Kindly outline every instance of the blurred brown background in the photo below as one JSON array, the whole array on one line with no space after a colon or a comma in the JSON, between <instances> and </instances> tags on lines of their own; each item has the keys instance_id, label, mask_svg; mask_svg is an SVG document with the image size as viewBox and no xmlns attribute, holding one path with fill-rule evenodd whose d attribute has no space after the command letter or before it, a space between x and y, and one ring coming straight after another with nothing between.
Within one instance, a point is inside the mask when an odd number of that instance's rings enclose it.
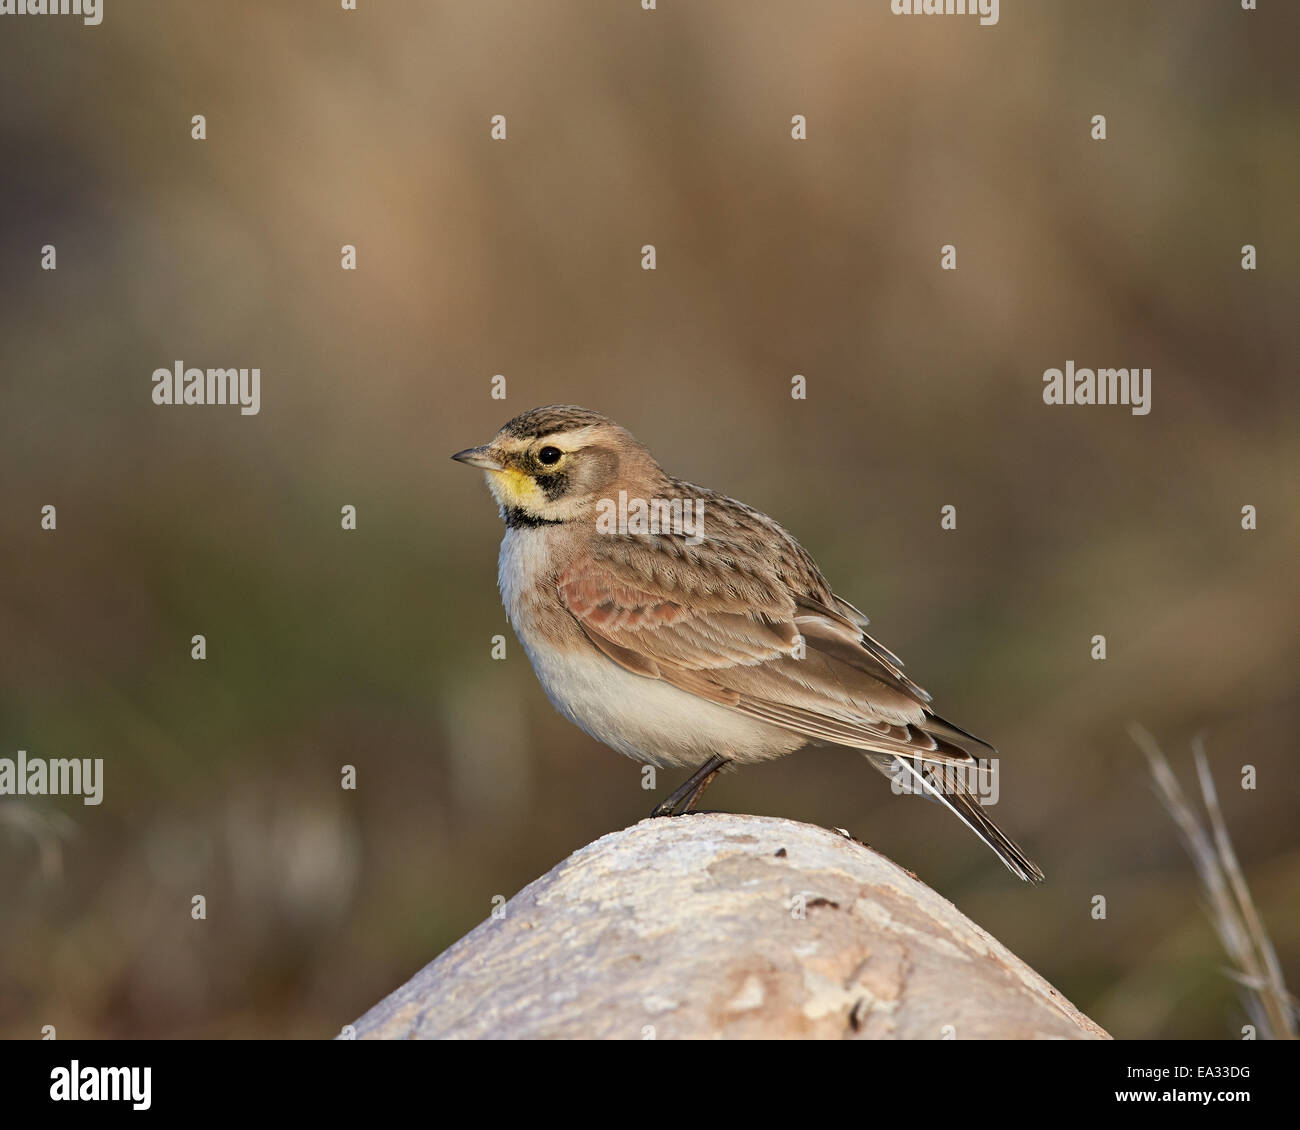
<instances>
[{"instance_id":1,"label":"blurred brown background","mask_svg":"<svg viewBox=\"0 0 1300 1130\"><path fill-rule=\"evenodd\" d=\"M815 751L720 779L707 806L847 827L936 886L1119 1037L1236 1037L1242 1017L1193 877L1124 725L1141 720L1185 771L1190 737L1203 729L1237 847L1294 988L1300 980L1296 758L1300 519L1297 8L1205 2L1003 3L1000 21L892 16L886 2L551 2L183 5L108 0L101 27L57 17L0 18L0 756L105 758L105 800L0 798L0 1036L130 1036L329 1036L570 851L650 810L637 769L554 714L506 625L494 584L500 525L480 477L447 459L527 407L566 401L604 410L647 442L670 470L764 508L794 532L950 717L1001 748L1004 791L995 815L1048 871L1044 888L1020 886L956 820L889 787L848 751ZM1041 372L1065 364L1152 367L1152 413L1043 406ZM150 373L174 363L262 368L262 412L153 406ZM1259 246L1259 271L1240 270L1241 244ZM958 506L958 531L939 530L939 507ZM942 244L957 245L958 271L939 271ZM358 531L339 530L342 504L358 506ZM791 374L808 376L808 401L790 400ZM641 244L657 245L658 271L640 270ZM58 506L57 533L38 529L44 504ZM1242 765L1258 767L1258 790L1237 788ZM339 270L344 243L358 247L358 271ZM209 659L190 660L192 634L207 635ZM339 789L342 765L358 767L357 792ZM1108 116L1108 141L1089 138L1094 113ZM58 270L38 269L44 243L57 246ZM790 140L794 113L807 115L809 140ZM505 632L509 658L490 659L491 635ZM1245 503L1258 507L1259 531L1240 530ZM508 141L488 137L496 113L508 116ZM1089 659L1095 633L1108 636L1107 661ZM194 893L208 897L207 921L189 918ZM208 141L189 138L195 113L207 115ZM488 396L495 373L508 377L506 402Z\"/></svg>"}]
</instances>

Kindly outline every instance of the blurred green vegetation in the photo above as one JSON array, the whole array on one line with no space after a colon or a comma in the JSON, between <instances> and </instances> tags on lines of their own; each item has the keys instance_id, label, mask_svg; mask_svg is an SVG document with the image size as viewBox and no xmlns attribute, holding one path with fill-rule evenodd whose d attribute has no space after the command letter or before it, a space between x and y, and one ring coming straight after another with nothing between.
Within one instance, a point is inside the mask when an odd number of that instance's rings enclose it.
<instances>
[{"instance_id":1,"label":"blurred green vegetation","mask_svg":"<svg viewBox=\"0 0 1300 1130\"><path fill-rule=\"evenodd\" d=\"M999 746L1004 771L997 817L1049 874L1044 888L1021 888L958 823L889 789L846 750L818 750L720 779L709 805L845 827L918 872L1119 1037L1235 1037L1241 1017L1188 863L1123 727L1140 719L1177 763L1203 728L1238 851L1294 987L1300 979L1300 848L1295 840L1299 517L1297 8L1245 13L1211 1L1006 5L999 24L890 17L887 4L724 0L701 5L519 2L181 6L142 0L108 7L98 29L68 19L6 19L0 29L0 756L105 758L105 801L0 798L0 1036L290 1036L329 1036L574 848L649 811L637 768L554 714L506 625L495 588L498 518L480 481L446 458L530 406L565 401L604 410L647 442L670 470L761 507L793 531L950 718ZM175 362L261 367L262 413L152 406L150 374ZM1040 373L1065 363L1151 366L1154 410L1045 408ZM1244 763L1258 767L1257 791L1231 787ZM958 506L958 532L939 531L939 506ZM809 141L789 140L791 114L808 116ZM1238 269L1245 242L1259 245L1259 271ZM943 243L958 246L958 271L938 271ZM57 533L38 529L42 505L58 506ZM791 374L808 376L808 401L789 399ZM1092 114L1108 115L1108 140L1089 140ZM57 245L58 271L38 270L43 244ZM638 269L645 242L658 246L657 272ZM508 116L508 141L488 140L495 113ZM344 243L358 247L357 272L338 269ZM1259 530L1240 531L1244 503L1258 507ZM507 375L508 401L488 397L494 373ZM339 530L343 504L358 507L358 530ZM207 115L208 140L189 139L194 113ZM208 660L190 660L193 634L207 635ZM1095 633L1109 640L1105 663L1088 658ZM341 766L357 767L358 790L339 789Z\"/></svg>"}]
</instances>

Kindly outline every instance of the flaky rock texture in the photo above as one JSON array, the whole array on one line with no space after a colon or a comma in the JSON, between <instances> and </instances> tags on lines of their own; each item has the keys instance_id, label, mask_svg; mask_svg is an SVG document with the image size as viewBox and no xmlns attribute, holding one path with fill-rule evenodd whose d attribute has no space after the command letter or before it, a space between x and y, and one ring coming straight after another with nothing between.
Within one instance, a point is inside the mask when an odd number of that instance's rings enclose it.
<instances>
[{"instance_id":1,"label":"flaky rock texture","mask_svg":"<svg viewBox=\"0 0 1300 1130\"><path fill-rule=\"evenodd\" d=\"M862 1038L869 1039L1108 1038L1107 1034L1008 950L944 899L882 855L833 831L780 819L725 814L645 820L582 848L508 901L502 916L484 922L355 1022L357 1038Z\"/></svg>"}]
</instances>

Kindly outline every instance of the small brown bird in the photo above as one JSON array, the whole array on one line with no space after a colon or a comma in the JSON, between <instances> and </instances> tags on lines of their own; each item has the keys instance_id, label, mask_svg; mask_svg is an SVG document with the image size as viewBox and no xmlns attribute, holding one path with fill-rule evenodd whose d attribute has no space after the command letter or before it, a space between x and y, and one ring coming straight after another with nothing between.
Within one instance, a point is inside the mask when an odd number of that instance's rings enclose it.
<instances>
[{"instance_id":1,"label":"small brown bird","mask_svg":"<svg viewBox=\"0 0 1300 1130\"><path fill-rule=\"evenodd\" d=\"M903 673L901 661L866 632L867 617L833 593L810 555L775 521L736 500L669 476L630 433L599 413L573 406L546 406L514 417L485 445L451 457L483 470L507 526L499 556L499 585L509 619L553 705L586 732L631 758L658 766L699 766L695 773L651 815L688 813L714 776L726 765L766 761L811 744L832 744L860 750L886 776L947 806L1023 880L1042 880L1042 871L985 814L968 781L995 749L931 711L931 696Z\"/></svg>"}]
</instances>

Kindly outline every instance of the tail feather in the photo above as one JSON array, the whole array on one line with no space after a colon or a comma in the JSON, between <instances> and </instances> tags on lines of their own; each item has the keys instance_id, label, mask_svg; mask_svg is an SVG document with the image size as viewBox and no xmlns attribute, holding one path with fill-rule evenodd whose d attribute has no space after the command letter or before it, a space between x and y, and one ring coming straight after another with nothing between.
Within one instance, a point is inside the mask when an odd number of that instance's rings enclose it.
<instances>
[{"instance_id":1,"label":"tail feather","mask_svg":"<svg viewBox=\"0 0 1300 1130\"><path fill-rule=\"evenodd\" d=\"M958 782L953 788L941 789L923 774L910 759L874 754L868 756L873 765L884 774L892 778L897 771L895 766L902 766L925 795L947 807L989 847L1012 873L1029 882L1040 882L1045 877L1040 868L984 812L976 796Z\"/></svg>"}]
</instances>

